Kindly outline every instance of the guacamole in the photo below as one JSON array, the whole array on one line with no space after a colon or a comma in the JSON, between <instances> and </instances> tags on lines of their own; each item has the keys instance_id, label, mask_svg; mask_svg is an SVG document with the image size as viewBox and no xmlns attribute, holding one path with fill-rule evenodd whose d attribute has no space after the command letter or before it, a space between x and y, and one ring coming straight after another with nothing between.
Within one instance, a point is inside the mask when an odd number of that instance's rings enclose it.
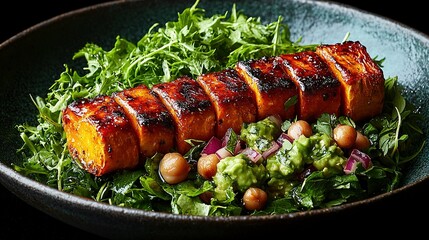
<instances>
[{"instance_id":1,"label":"guacamole","mask_svg":"<svg viewBox=\"0 0 429 240\"><path fill-rule=\"evenodd\" d=\"M304 170L304 167L308 165L313 165L318 170L322 171L327 176L341 172L346 161L343 151L335 143L331 137L323 133L317 133L307 138L303 134L291 144L284 144L276 154L268 158L267 161L266 167L271 177L278 178L292 178L298 173Z\"/></svg>"},{"instance_id":2,"label":"guacamole","mask_svg":"<svg viewBox=\"0 0 429 240\"><path fill-rule=\"evenodd\" d=\"M318 134L311 136L310 139L312 145L312 151L310 157L312 160L312 164L316 169L322 171L326 177L327 176L338 174L343 172L343 167L347 160L341 148L337 146L332 138L325 134L319 133Z\"/></svg>"},{"instance_id":3,"label":"guacamole","mask_svg":"<svg viewBox=\"0 0 429 240\"><path fill-rule=\"evenodd\" d=\"M213 180L216 186L214 193L217 200L223 201L227 200L230 195L231 191L238 191L243 192L252 186L262 186L268 176L268 174L263 164L256 164L250 161L244 154L239 154L234 156L223 158L217 165L217 172L213 178Z\"/></svg>"},{"instance_id":4,"label":"guacamole","mask_svg":"<svg viewBox=\"0 0 429 240\"><path fill-rule=\"evenodd\" d=\"M243 124L241 130L240 135L240 139L244 141L248 147L250 147L257 151L261 153L271 147L272 142L277 139L281 132L280 126L275 123L270 117L264 119L253 123Z\"/></svg>"}]
</instances>

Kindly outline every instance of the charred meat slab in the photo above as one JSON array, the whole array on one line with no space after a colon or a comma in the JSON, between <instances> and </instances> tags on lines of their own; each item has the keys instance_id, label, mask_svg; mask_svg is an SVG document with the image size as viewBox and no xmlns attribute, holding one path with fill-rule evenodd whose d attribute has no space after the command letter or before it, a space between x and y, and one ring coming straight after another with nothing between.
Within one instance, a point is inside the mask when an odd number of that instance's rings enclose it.
<instances>
[{"instance_id":1,"label":"charred meat slab","mask_svg":"<svg viewBox=\"0 0 429 240\"><path fill-rule=\"evenodd\" d=\"M135 168L139 162L139 148L138 139L123 109L109 96L99 96L93 99L82 99L74 102L64 109L62 120L64 130L66 134L69 152L74 159L77 159L84 169L97 176L103 175L119 169Z\"/></svg>"},{"instance_id":2,"label":"charred meat slab","mask_svg":"<svg viewBox=\"0 0 429 240\"><path fill-rule=\"evenodd\" d=\"M295 105L285 109L285 102L298 94L298 90L294 83L282 67L280 62L275 57L264 57L256 60L241 61L236 64L236 69L253 91L256 99L258 121L269 116L278 114L284 120L293 118L295 115Z\"/></svg>"},{"instance_id":3,"label":"charred meat slab","mask_svg":"<svg viewBox=\"0 0 429 240\"><path fill-rule=\"evenodd\" d=\"M139 86L112 94L115 100L124 110L139 139L140 151L143 158L150 157L157 153L166 153L170 151L174 148L175 129L174 128L173 121L167 109L148 87L144 85L139 85Z\"/></svg>"},{"instance_id":4,"label":"charred meat slab","mask_svg":"<svg viewBox=\"0 0 429 240\"><path fill-rule=\"evenodd\" d=\"M155 84L152 89L159 97L161 101L166 107L172 117L174 123L176 134L176 143L177 151L181 153L187 152L192 147L185 141L189 139L208 140L214 135L214 133L216 118L214 110L209 98L194 79L187 77L180 77L174 81L166 83Z\"/></svg>"},{"instance_id":5,"label":"charred meat slab","mask_svg":"<svg viewBox=\"0 0 429 240\"><path fill-rule=\"evenodd\" d=\"M342 104L341 113L350 117L356 121L360 121L368 119L381 113L384 102L384 78L382 70L373 60L369 55L365 47L359 42L347 41L347 42L330 45L321 45L317 47L316 52L327 63L337 79L341 81Z\"/></svg>"},{"instance_id":6,"label":"charred meat slab","mask_svg":"<svg viewBox=\"0 0 429 240\"><path fill-rule=\"evenodd\" d=\"M235 69L227 69L217 72L203 74L197 78L197 82L201 85L205 92L209 97L215 109L216 115L216 125L215 136L220 137L224 136L228 129L232 128L235 132L239 132L243 123L254 122L257 118L257 108L253 91L241 77Z\"/></svg>"},{"instance_id":7,"label":"charred meat slab","mask_svg":"<svg viewBox=\"0 0 429 240\"><path fill-rule=\"evenodd\" d=\"M323 113L326 113L338 115L339 113L341 101L340 83L331 72L328 66L315 52L309 51L302 52L291 54L282 54L278 59L283 62L283 66L297 86L299 90L299 94L297 112L298 118L301 119L310 121L314 120Z\"/></svg>"},{"instance_id":8,"label":"charred meat slab","mask_svg":"<svg viewBox=\"0 0 429 240\"><path fill-rule=\"evenodd\" d=\"M180 77L171 82L155 84L152 88L141 85L115 93L110 96L100 96L93 99L81 99L69 104L63 112L63 126L66 134L68 147L72 157L78 160L87 171L98 176L120 169L133 168L145 158L157 153L166 153L174 150L184 155L192 147L188 141L195 140L206 141L214 136L222 138L229 129L239 133L244 123L249 123L266 118L271 115L279 115L283 120L295 118L310 121L316 120L323 113L348 116L355 121L366 120L381 113L384 102L384 78L382 70L370 56L364 46L359 42L346 41L342 43L319 45L315 51L307 51L238 62L233 68L203 74L194 79L187 76ZM288 103L296 97L296 104L290 107Z\"/></svg>"}]
</instances>

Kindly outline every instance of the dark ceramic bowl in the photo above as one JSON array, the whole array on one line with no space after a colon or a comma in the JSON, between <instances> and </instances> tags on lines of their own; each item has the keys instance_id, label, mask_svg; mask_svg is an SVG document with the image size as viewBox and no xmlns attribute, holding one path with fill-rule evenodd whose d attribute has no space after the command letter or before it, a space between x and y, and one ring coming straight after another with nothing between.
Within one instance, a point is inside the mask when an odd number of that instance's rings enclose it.
<instances>
[{"instance_id":1,"label":"dark ceramic bowl","mask_svg":"<svg viewBox=\"0 0 429 240\"><path fill-rule=\"evenodd\" d=\"M271 216L199 217L150 212L107 205L72 195L50 188L21 175L13 170L9 165L17 160L16 151L23 144L14 125L34 121L36 111L28 95L44 96L62 71L64 62L73 66L71 56L88 42L96 43L109 50L119 35L135 43L155 21L161 23L176 19L177 13L192 5L194 1L149 1L122 1L97 5L56 17L33 27L0 44L0 101L2 105L0 112L1 125L0 162L0 182L13 193L32 206L64 222L84 230L104 237L121 239L132 238L169 238L173 236L186 238L229 237L251 237L261 233L284 233L290 231L311 229L334 216L339 218L338 222L347 221L351 212L355 213L362 209L406 193L409 189L418 187L429 181L429 163L427 159L429 148L425 147L419 158L406 169L400 187L394 191L364 200L326 209ZM294 40L303 35L303 43L333 43L341 41L347 32L351 33L349 40L359 40L367 47L372 56L386 57L383 70L386 76L399 76L399 81L405 88L406 97L412 102L421 106L428 106L429 84L427 80L429 76L429 38L414 30L380 17L329 2L307 1L267 0L262 4L258 1L238 1L237 8L243 10L247 15L260 16L263 21L268 22L276 20L278 15L282 15L291 28ZM205 8L208 14L223 13L231 9L233 1L210 0L201 2L199 6ZM423 117L429 120L429 110L422 108ZM427 132L429 121L424 122L423 130Z\"/></svg>"}]
</instances>

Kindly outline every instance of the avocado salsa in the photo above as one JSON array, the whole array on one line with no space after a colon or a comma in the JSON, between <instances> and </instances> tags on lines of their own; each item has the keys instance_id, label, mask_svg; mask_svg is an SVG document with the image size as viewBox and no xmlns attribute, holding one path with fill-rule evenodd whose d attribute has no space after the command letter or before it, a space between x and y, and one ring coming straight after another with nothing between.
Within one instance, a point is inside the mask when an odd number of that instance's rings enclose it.
<instances>
[{"instance_id":1,"label":"avocado salsa","mask_svg":"<svg viewBox=\"0 0 429 240\"><path fill-rule=\"evenodd\" d=\"M369 122L359 126L348 117L323 114L315 122L311 123L312 134L309 136L301 135L295 140L283 137L295 120L287 120L279 124L279 118L271 116L257 122L243 124L241 130L233 141L238 141L240 146L241 150L234 149L232 153L224 157L218 155L221 159L217 165L217 171L212 180L205 180L211 187L206 191L210 193L210 200L205 202L216 209L211 215L219 215L250 214L254 215L287 213L334 206L372 196L393 189L399 173L393 168L389 169L386 164L386 157L381 156L378 150L379 139L375 136L375 123L387 116L377 117ZM347 125L369 136L369 145L363 149L344 149L339 147L334 137L334 129L341 125ZM251 188L257 188L266 193L268 199L260 209L245 209L244 198L245 192ZM201 143L190 151L198 155L203 154L205 143ZM274 151L269 150L276 144L278 145ZM200 178L197 172L196 179ZM263 154L269 151L269 155ZM355 162L359 163L352 166Z\"/></svg>"},{"instance_id":2,"label":"avocado salsa","mask_svg":"<svg viewBox=\"0 0 429 240\"><path fill-rule=\"evenodd\" d=\"M332 137L323 132L316 132L308 137L302 135L294 141L284 140L279 148L269 156L253 162L250 157L242 152L221 159L217 166L217 171L213 179L213 202L220 204L235 204L238 208L242 205L239 200L246 190L253 186L264 190L267 194L269 199L268 208L279 199L283 201L286 199L295 207L282 210L288 212L305 207L293 196L297 194L308 195L300 192L305 180L310 176L316 176L322 186L325 182L331 182L345 174L343 170L347 159L343 150L337 145ZM243 149L250 148L261 153L268 150L271 144L275 142L283 132L280 125L276 124L271 116L257 122L243 125L238 137L244 144ZM330 199L331 190L314 196L321 202L338 201L338 199ZM338 182L340 191L349 190L356 186ZM307 201L312 202L313 195L309 194ZM316 207L320 203L315 204L311 203L312 207ZM289 120L284 122L286 123L290 124Z\"/></svg>"},{"instance_id":3,"label":"avocado salsa","mask_svg":"<svg viewBox=\"0 0 429 240\"><path fill-rule=\"evenodd\" d=\"M267 181L271 183L270 188L276 190L276 197L289 195L290 189L284 189L283 193L279 194L284 185L290 185L291 186L299 184L299 175L306 169L311 169L322 172L324 176L329 176L341 174L343 170L346 159L342 150L337 146L332 138L324 133L317 133L309 137L302 135L295 141L283 143L280 149L266 159L255 163L242 153L222 159L217 166L217 172L213 179L215 186L215 199L224 201L226 198L226 191L242 193L251 186L255 187L264 188ZM269 117L257 122L243 125L240 134L240 138L244 141L245 145L257 151L267 151L270 142L271 143L280 136L281 130Z\"/></svg>"}]
</instances>

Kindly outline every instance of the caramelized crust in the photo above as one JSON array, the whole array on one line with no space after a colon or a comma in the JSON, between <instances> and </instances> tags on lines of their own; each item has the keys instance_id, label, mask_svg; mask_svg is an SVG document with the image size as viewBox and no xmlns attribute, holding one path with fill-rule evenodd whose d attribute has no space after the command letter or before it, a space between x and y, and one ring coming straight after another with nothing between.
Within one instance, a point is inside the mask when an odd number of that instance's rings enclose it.
<instances>
[{"instance_id":1,"label":"caramelized crust","mask_svg":"<svg viewBox=\"0 0 429 240\"><path fill-rule=\"evenodd\" d=\"M365 120L375 116L382 112L384 101L384 78L382 70L373 60L369 55L365 47L359 42L347 42L330 45L322 45L316 48L316 52L329 66L331 70L340 81L342 88L342 106L341 110L343 114L357 121Z\"/></svg>"},{"instance_id":2,"label":"caramelized crust","mask_svg":"<svg viewBox=\"0 0 429 240\"><path fill-rule=\"evenodd\" d=\"M144 85L139 85L139 86L119 92L113 94L115 101L123 108L135 131L139 139L140 151L143 157L150 157L157 153L168 153L174 146L174 138L175 134L173 121L167 109L156 96L152 93L150 89Z\"/></svg>"},{"instance_id":3,"label":"caramelized crust","mask_svg":"<svg viewBox=\"0 0 429 240\"><path fill-rule=\"evenodd\" d=\"M295 116L295 105L285 110L285 102L292 97L299 94L297 88L288 75L281 66L278 60L273 57L268 58L266 57L257 60L241 61L236 64L236 69L253 91L255 94L258 112L257 115L259 120L263 119L269 116L278 114L284 120L292 118Z\"/></svg>"},{"instance_id":4,"label":"caramelized crust","mask_svg":"<svg viewBox=\"0 0 429 240\"><path fill-rule=\"evenodd\" d=\"M257 109L254 94L253 92L247 84L240 76L236 70L232 69L228 69L216 72L204 74L198 77L197 80L211 100L212 103L215 109L217 121L216 122L216 136L220 138L223 137L227 130L231 128L237 133L239 132L243 123L254 122L257 118Z\"/></svg>"},{"instance_id":5,"label":"caramelized crust","mask_svg":"<svg viewBox=\"0 0 429 240\"><path fill-rule=\"evenodd\" d=\"M253 122L278 114L285 120L296 116L300 119L314 121L323 113L349 116L355 121L366 120L381 113L384 102L384 78L382 70L368 54L365 47L358 42L349 41L342 43L318 46L315 52L310 51L239 62L232 68L201 75L195 80L188 77L181 77L172 82L155 84L151 89L143 85L116 93L111 96L100 96L93 99L80 99L67 106L63 111L62 122L71 156L90 173L99 176L121 169L135 168L139 163L140 156L149 157L157 152L164 153L174 150L182 154L187 153L192 146L186 141L192 139L206 141L213 136L222 138L230 127L238 134L243 124ZM299 97L295 106L285 109L285 102L295 96Z\"/></svg>"},{"instance_id":6,"label":"caramelized crust","mask_svg":"<svg viewBox=\"0 0 429 240\"><path fill-rule=\"evenodd\" d=\"M93 99L84 99L73 102L63 111L62 121L68 144L68 148L71 156L79 161L85 170L97 176L103 175L119 169L124 169L136 167L139 161L139 149L138 140L136 135L122 108L109 96L100 96Z\"/></svg>"},{"instance_id":7,"label":"caramelized crust","mask_svg":"<svg viewBox=\"0 0 429 240\"><path fill-rule=\"evenodd\" d=\"M341 101L340 83L331 72L327 65L315 52L309 51L305 51L293 54L283 54L278 59L283 62L283 66L299 89L299 93L297 113L299 119L310 121L314 120L322 114L326 113L338 115L339 113Z\"/></svg>"},{"instance_id":8,"label":"caramelized crust","mask_svg":"<svg viewBox=\"0 0 429 240\"><path fill-rule=\"evenodd\" d=\"M188 77L181 77L172 82L156 84L152 89L159 97L162 102L167 108L171 115L175 124L176 134L176 145L178 152L184 154L192 147L184 140L191 139L203 140L205 141L209 140L214 134L215 123L216 119L214 110L209 98L195 80Z\"/></svg>"}]
</instances>

